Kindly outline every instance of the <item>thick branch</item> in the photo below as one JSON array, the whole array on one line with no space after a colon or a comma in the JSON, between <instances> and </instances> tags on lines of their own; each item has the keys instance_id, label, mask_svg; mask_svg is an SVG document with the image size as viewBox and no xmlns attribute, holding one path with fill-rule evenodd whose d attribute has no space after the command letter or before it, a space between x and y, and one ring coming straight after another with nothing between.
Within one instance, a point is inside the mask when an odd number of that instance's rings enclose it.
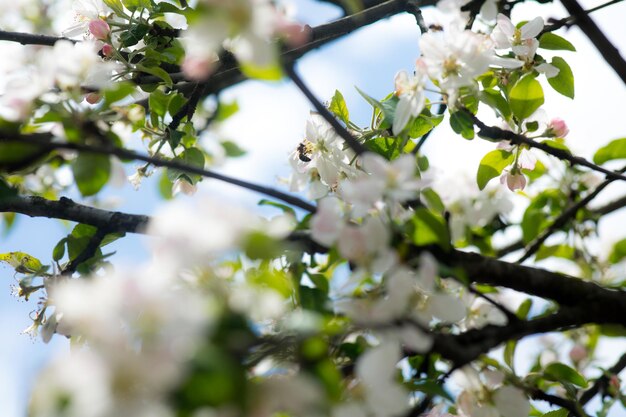
<instances>
[{"instance_id":1,"label":"thick branch","mask_svg":"<svg viewBox=\"0 0 626 417\"><path fill-rule=\"evenodd\" d=\"M67 40L73 42L77 41L68 38L44 35L33 34L17 32L0 31L0 41L6 41L15 42L19 43L23 45L36 45L53 46L57 42L61 40Z\"/></svg>"},{"instance_id":2,"label":"thick branch","mask_svg":"<svg viewBox=\"0 0 626 417\"><path fill-rule=\"evenodd\" d=\"M22 214L32 217L42 217L66 220L89 225L105 230L109 233L123 232L128 233L144 233L150 217L143 215L130 214L114 211L110 211L87 206L76 203L70 199L63 197L59 201L50 200L34 196L8 198L0 199L0 212L10 212Z\"/></svg>"},{"instance_id":3,"label":"thick branch","mask_svg":"<svg viewBox=\"0 0 626 417\"><path fill-rule=\"evenodd\" d=\"M620 54L619 50L613 45L602 31L590 17L586 13L579 3L575 0L561 0L561 2L570 14L576 18L576 23L587 36L602 55L607 63L611 66L624 83L626 83L626 62Z\"/></svg>"},{"instance_id":4,"label":"thick branch","mask_svg":"<svg viewBox=\"0 0 626 417\"><path fill-rule=\"evenodd\" d=\"M477 254L453 250L447 253L440 250L433 250L433 254L440 261L452 267L459 267L467 274L467 278L472 282L504 287L536 296L553 300L564 306L573 306L599 304L607 316L613 315L621 324L626 325L626 292L621 290L613 290L604 288L594 283L563 274L554 273L544 269L509 263Z\"/></svg>"}]
</instances>

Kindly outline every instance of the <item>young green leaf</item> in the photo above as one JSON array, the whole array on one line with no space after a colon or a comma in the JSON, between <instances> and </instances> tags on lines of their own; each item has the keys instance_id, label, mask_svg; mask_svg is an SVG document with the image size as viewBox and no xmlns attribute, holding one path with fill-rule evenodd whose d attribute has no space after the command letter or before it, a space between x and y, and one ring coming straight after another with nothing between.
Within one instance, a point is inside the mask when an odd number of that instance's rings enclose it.
<instances>
[{"instance_id":1,"label":"young green leaf","mask_svg":"<svg viewBox=\"0 0 626 417\"><path fill-rule=\"evenodd\" d=\"M329 110L336 116L346 124L348 124L349 120L349 112L344 98L340 91L336 90L334 95L329 106Z\"/></svg>"},{"instance_id":2,"label":"young green leaf","mask_svg":"<svg viewBox=\"0 0 626 417\"><path fill-rule=\"evenodd\" d=\"M544 95L543 90L539 82L532 76L527 75L519 80L510 91L509 96L510 105L512 113L520 120L524 120L537 110L544 102Z\"/></svg>"},{"instance_id":3,"label":"young green leaf","mask_svg":"<svg viewBox=\"0 0 626 417\"><path fill-rule=\"evenodd\" d=\"M464 111L458 111L450 114L450 124L455 133L460 134L463 138L468 139L473 139L475 134L474 129L474 125L472 120L470 116Z\"/></svg>"},{"instance_id":4,"label":"young green leaf","mask_svg":"<svg viewBox=\"0 0 626 417\"><path fill-rule=\"evenodd\" d=\"M605 146L599 149L594 155L593 159L595 164L603 164L608 161L612 160L621 159L626 159L626 137L624 138L615 139Z\"/></svg>"},{"instance_id":5,"label":"young green leaf","mask_svg":"<svg viewBox=\"0 0 626 417\"><path fill-rule=\"evenodd\" d=\"M545 377L556 381L568 382L583 388L586 388L588 384L585 378L579 372L572 368L562 363L555 362L548 365L544 371Z\"/></svg>"},{"instance_id":6,"label":"young green leaf","mask_svg":"<svg viewBox=\"0 0 626 417\"><path fill-rule=\"evenodd\" d=\"M540 37L539 42L539 48L550 50L561 50L576 51L575 47L568 41L560 36L555 34L551 32L546 32Z\"/></svg>"},{"instance_id":7,"label":"young green leaf","mask_svg":"<svg viewBox=\"0 0 626 417\"><path fill-rule=\"evenodd\" d=\"M559 57L553 57L551 64L560 70L556 76L548 78L548 83L552 86L554 90L567 97L573 99L575 95L574 80L572 70L565 60Z\"/></svg>"},{"instance_id":8,"label":"young green leaf","mask_svg":"<svg viewBox=\"0 0 626 417\"><path fill-rule=\"evenodd\" d=\"M79 190L83 196L90 196L98 193L109 180L111 167L109 156L84 152L79 154L77 158L73 161L71 165L74 178Z\"/></svg>"},{"instance_id":9,"label":"young green leaf","mask_svg":"<svg viewBox=\"0 0 626 417\"><path fill-rule=\"evenodd\" d=\"M485 155L481 161L477 173L477 184L480 190L484 189L488 182L501 174L504 168L514 162L514 155L510 152L502 150L494 150Z\"/></svg>"}]
</instances>

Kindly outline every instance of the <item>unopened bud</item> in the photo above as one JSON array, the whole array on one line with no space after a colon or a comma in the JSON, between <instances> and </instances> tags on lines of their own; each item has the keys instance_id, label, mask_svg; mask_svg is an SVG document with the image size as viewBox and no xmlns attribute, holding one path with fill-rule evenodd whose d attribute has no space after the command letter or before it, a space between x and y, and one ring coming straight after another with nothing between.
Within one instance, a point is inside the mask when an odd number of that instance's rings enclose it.
<instances>
[{"instance_id":1,"label":"unopened bud","mask_svg":"<svg viewBox=\"0 0 626 417\"><path fill-rule=\"evenodd\" d=\"M110 26L104 20L100 19L95 19L90 21L88 27L89 31L96 39L101 40L107 40L109 36L110 32Z\"/></svg>"}]
</instances>

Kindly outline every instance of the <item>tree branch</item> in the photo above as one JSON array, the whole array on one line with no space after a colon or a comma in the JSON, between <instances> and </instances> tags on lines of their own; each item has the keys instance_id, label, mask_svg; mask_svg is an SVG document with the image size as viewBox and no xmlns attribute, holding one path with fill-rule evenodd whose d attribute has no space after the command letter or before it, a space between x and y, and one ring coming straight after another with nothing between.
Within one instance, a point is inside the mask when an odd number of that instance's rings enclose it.
<instances>
[{"instance_id":1,"label":"tree branch","mask_svg":"<svg viewBox=\"0 0 626 417\"><path fill-rule=\"evenodd\" d=\"M605 389L609 381L609 376L605 374L598 378L592 387L590 388L581 395L579 402L584 405L590 401L597 394ZM608 369L608 375L618 375L626 366L626 353L624 353L616 363L612 367Z\"/></svg>"},{"instance_id":2,"label":"tree branch","mask_svg":"<svg viewBox=\"0 0 626 417\"><path fill-rule=\"evenodd\" d=\"M144 233L150 218L144 215L130 214L114 211L110 211L79 204L63 196L59 201L49 200L35 196L20 196L0 199L0 212L10 212L22 214L32 217L42 217L66 220L93 226L111 233L123 232L128 233Z\"/></svg>"},{"instance_id":3,"label":"tree branch","mask_svg":"<svg viewBox=\"0 0 626 417\"><path fill-rule=\"evenodd\" d=\"M532 242L528 245L524 254L518 259L517 263L522 263L536 253L544 242L556 231L562 227L571 219L575 217L578 211L584 207L590 202L603 190L615 180L613 179L607 179L602 183L592 192L576 203L570 206L564 211ZM626 171L626 168L622 168L619 172L622 173Z\"/></svg>"},{"instance_id":4,"label":"tree branch","mask_svg":"<svg viewBox=\"0 0 626 417\"><path fill-rule=\"evenodd\" d=\"M515 133L511 131L492 126L488 126L481 121L473 114L469 110L464 110L472 119L474 123L479 129L478 135L484 138L488 138L498 141L507 140L516 145L524 144L532 148L540 149L546 153L569 162L573 165L580 165L605 174L607 178L614 179L618 179L626 181L626 176L621 173L609 170L598 165L592 163L581 157L572 155L570 152L552 147L544 143L536 142L523 135Z\"/></svg>"},{"instance_id":5,"label":"tree branch","mask_svg":"<svg viewBox=\"0 0 626 417\"><path fill-rule=\"evenodd\" d=\"M588 15L576 0L560 0L563 5L572 16L576 18L576 23L598 50L604 58L607 63L611 66L624 83L626 83L626 62L622 57L618 49L613 45L602 31Z\"/></svg>"},{"instance_id":6,"label":"tree branch","mask_svg":"<svg viewBox=\"0 0 626 417\"><path fill-rule=\"evenodd\" d=\"M260 193L277 199L310 212L315 212L316 208L315 206L295 196L284 193L275 189L220 174L198 167L171 160L162 159L157 157L142 154L129 150L112 146L99 146L65 142L52 142L52 137L46 134L17 135L6 133L1 133L0 142L12 142L33 144L49 151L64 149L106 155L114 155L121 159L138 160L146 162L159 167L164 167L176 169L181 171L219 180L234 185Z\"/></svg>"},{"instance_id":7,"label":"tree branch","mask_svg":"<svg viewBox=\"0 0 626 417\"><path fill-rule=\"evenodd\" d=\"M0 41L6 41L15 42L19 43L23 45L34 45L53 46L57 42L61 40L65 40L76 43L78 41L70 39L69 38L52 36L26 33L18 32L0 31Z\"/></svg>"},{"instance_id":8,"label":"tree branch","mask_svg":"<svg viewBox=\"0 0 626 417\"><path fill-rule=\"evenodd\" d=\"M368 151L368 149L354 137L350 134L346 128L342 125L337 120L324 105L320 102L297 74L294 68L293 63L285 63L285 71L294 83L313 105L314 107L320 114L332 127L335 131L348 145L358 156Z\"/></svg>"},{"instance_id":9,"label":"tree branch","mask_svg":"<svg viewBox=\"0 0 626 417\"><path fill-rule=\"evenodd\" d=\"M69 262L62 272L63 275L71 275L75 272L79 265L88 260L92 258L96 253L102 242L108 233L109 233L106 228L98 228L95 233L90 239L85 248L80 252L78 256Z\"/></svg>"}]
</instances>

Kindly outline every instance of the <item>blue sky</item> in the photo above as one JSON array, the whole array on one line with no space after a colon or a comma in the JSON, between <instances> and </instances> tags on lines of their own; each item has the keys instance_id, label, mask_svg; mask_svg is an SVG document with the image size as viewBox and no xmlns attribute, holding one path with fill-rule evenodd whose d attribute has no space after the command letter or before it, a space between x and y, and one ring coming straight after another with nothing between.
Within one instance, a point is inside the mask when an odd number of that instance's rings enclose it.
<instances>
[{"instance_id":1,"label":"blue sky","mask_svg":"<svg viewBox=\"0 0 626 417\"><path fill-rule=\"evenodd\" d=\"M360 30L351 36L308 54L300 62L297 69L321 100L329 100L336 88L342 91L357 124L369 124L370 108L353 87L357 86L374 97L383 97L393 90L393 78L396 72L403 69L410 71L419 54L418 43L419 33L412 16L401 15ZM272 83L248 82L224 92L222 99L226 101L237 99L242 110L219 129L223 136L235 140L250 152L247 156L230 162L217 170L236 177L267 184L276 184L277 177L289 175L287 156L300 142L310 106L289 82ZM548 109L550 117L563 117L570 125L572 132L570 143L575 152L588 157L600 144L625 135L624 124L615 121L623 117L623 103L625 88L578 31L574 28L567 36L580 50L573 57L567 56L577 78L577 99L573 104L556 95L548 95L547 103L553 102ZM19 302L9 294L9 285L14 283L12 270L4 265L0 267L0 332L2 339L0 346L0 414L4 417L24 417L29 388L38 371L55 352L67 349L67 343L58 337L49 346L19 334L29 324L28 315L35 307L36 299L28 303ZM468 142L451 134L444 122L427 143L425 151L442 176L474 175L479 159L494 146L486 142ZM71 228L55 220L21 217L13 233L0 239L0 252L25 251L39 258L45 263L50 263L52 248ZM150 214L161 202L156 192L155 179L148 179L137 193L128 185L122 189L108 188L104 196L122 196L121 211ZM605 27L614 42L626 51L626 28L621 21L626 14L626 4L621 4L593 15ZM117 253L112 260L123 265L147 260L148 253L143 247L146 239L133 234L110 246ZM261 196L210 180L203 183L199 193L240 202L253 208ZM339 15L336 8L311 1L298 1L298 18L314 26ZM603 221L601 228L611 241L623 238L624 228L614 226L626 224L625 216L618 213ZM551 15L557 17L566 16L560 7L547 8L536 4L519 14L519 19L533 17L537 11L554 10ZM625 194L626 188L616 183L603 199ZM625 349L625 343L607 346L609 356L617 355ZM625 416L614 407L611 417ZM584 2L587 8L600 2ZM599 96L609 103L596 103ZM593 123L587 118L593 114ZM598 95L599 88L606 92Z\"/></svg>"}]
</instances>

